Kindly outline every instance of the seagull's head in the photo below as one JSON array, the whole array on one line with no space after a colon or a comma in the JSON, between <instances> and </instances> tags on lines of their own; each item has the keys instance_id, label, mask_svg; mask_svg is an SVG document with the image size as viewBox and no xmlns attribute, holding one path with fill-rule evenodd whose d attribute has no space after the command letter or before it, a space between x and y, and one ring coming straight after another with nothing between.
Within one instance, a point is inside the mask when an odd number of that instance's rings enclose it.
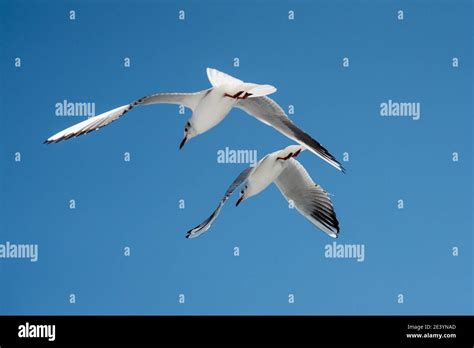
<instances>
[{"instance_id":1,"label":"seagull's head","mask_svg":"<svg viewBox=\"0 0 474 348\"><path fill-rule=\"evenodd\" d=\"M191 120L188 120L185 125L184 128L184 137L180 144L179 149L183 149L181 148L192 138L197 135L197 133L193 127L190 121Z\"/></svg>"}]
</instances>

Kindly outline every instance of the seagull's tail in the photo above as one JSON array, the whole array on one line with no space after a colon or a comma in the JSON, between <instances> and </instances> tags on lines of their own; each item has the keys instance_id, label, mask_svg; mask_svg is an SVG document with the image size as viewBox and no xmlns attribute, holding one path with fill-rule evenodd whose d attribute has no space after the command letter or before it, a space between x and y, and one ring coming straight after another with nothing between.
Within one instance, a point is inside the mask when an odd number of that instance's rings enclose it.
<instances>
[{"instance_id":1,"label":"seagull's tail","mask_svg":"<svg viewBox=\"0 0 474 348\"><path fill-rule=\"evenodd\" d=\"M211 68L207 68L207 72L208 78L213 87L224 85L228 87L227 93L231 95L237 95L242 99L258 97L268 95L273 93L277 90L274 86L266 84L245 83L241 80L220 71L216 69Z\"/></svg>"}]
</instances>

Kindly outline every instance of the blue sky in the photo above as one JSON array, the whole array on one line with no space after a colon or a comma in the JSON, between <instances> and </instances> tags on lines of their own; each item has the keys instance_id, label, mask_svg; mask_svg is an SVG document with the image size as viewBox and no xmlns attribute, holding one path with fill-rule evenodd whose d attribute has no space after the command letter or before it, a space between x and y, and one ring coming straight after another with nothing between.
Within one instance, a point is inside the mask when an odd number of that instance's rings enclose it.
<instances>
[{"instance_id":1,"label":"blue sky","mask_svg":"<svg viewBox=\"0 0 474 348\"><path fill-rule=\"evenodd\" d=\"M39 244L39 260L34 263L24 259L0 259L0 314L473 314L472 135L472 2L466 1L239 1L98 1L4 1L0 1L1 143L0 243ZM181 116L176 105L157 105L138 108L108 127L80 138L47 146L41 141L85 117L55 117L56 102L94 102L98 114L150 93L175 91L192 92L210 87L204 69L210 65L247 81L274 84L279 90L272 96L286 111L291 104L295 107L294 121L328 148L341 162L345 151L349 153L345 176L308 152L298 157L315 181L331 193L342 230L336 243L365 245L365 261L325 258L325 246L335 241L314 227L287 204L275 185L235 209L236 196L227 204L209 232L194 240L184 239L186 231L208 217L231 182L248 164L218 164L217 151L227 148L257 150L259 157L291 144L290 140L237 109L214 129L190 141L180 152L178 148L189 109ZM380 104L389 100L420 103L421 118L380 117ZM178 10L185 10L186 21L178 21ZM344 56L351 60L348 69L341 66ZM69 199L76 199L76 210L69 209ZM129 69L123 66L125 56L132 60ZM69 10L77 12L75 21L69 20ZM131 153L131 162L123 161L125 151ZM399 10L404 10L404 21L396 19ZM459 162L452 162L452 152L459 153ZM124 247L131 247L131 256L124 257ZM76 294L76 304L69 303L69 294ZM452 67L453 57L459 58L459 68ZM295 11L295 20L288 21L289 10ZM15 152L21 152L21 162L14 162ZM235 246L241 248L239 257L232 255ZM288 303L288 294L295 294L295 303ZM404 199L404 209L398 209L397 200ZM185 294L185 304L178 303L179 294ZM21 57L21 68L14 67L16 58ZM404 304L397 303L399 293L404 295ZM179 209L179 200L185 200L185 209ZM241 66L232 66L237 56Z\"/></svg>"}]
</instances>

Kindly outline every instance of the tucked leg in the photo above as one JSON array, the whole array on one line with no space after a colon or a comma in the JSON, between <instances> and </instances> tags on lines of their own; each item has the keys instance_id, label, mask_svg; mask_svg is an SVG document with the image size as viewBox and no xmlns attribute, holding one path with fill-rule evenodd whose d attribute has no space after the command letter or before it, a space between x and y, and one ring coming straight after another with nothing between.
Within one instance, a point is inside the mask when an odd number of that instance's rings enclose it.
<instances>
[{"instance_id":1,"label":"tucked leg","mask_svg":"<svg viewBox=\"0 0 474 348\"><path fill-rule=\"evenodd\" d=\"M253 94L242 91L239 91L233 95L231 95L227 93L224 94L224 96L236 99L246 99Z\"/></svg>"}]
</instances>

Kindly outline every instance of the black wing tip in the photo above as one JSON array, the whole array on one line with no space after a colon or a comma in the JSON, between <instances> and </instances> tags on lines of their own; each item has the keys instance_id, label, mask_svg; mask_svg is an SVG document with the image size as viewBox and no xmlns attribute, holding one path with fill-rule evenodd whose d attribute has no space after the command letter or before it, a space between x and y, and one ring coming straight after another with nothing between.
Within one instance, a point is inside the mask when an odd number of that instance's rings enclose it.
<instances>
[{"instance_id":1,"label":"black wing tip","mask_svg":"<svg viewBox=\"0 0 474 348\"><path fill-rule=\"evenodd\" d=\"M311 216L324 226L326 228L332 232L335 236L336 239L340 231L339 222L336 215L334 211L329 212L319 211L319 209L314 209L311 214Z\"/></svg>"},{"instance_id":2,"label":"black wing tip","mask_svg":"<svg viewBox=\"0 0 474 348\"><path fill-rule=\"evenodd\" d=\"M333 226L329 227L327 227L331 230L332 234L330 236L334 238L334 239L338 239L340 232L339 223L336 218L336 222Z\"/></svg>"},{"instance_id":3,"label":"black wing tip","mask_svg":"<svg viewBox=\"0 0 474 348\"><path fill-rule=\"evenodd\" d=\"M195 229L190 229L192 230L187 231L185 237L187 239L189 239L192 235L192 231Z\"/></svg>"},{"instance_id":4,"label":"black wing tip","mask_svg":"<svg viewBox=\"0 0 474 348\"><path fill-rule=\"evenodd\" d=\"M62 140L63 140L63 138L59 138L61 139L51 140L46 139L43 143L44 144L48 145L54 143L56 143Z\"/></svg>"}]
</instances>

